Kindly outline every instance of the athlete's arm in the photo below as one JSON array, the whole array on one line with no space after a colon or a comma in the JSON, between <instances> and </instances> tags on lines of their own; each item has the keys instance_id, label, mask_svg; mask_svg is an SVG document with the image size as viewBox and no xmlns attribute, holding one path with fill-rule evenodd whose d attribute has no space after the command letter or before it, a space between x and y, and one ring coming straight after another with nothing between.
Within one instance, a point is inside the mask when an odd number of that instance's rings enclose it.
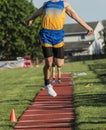
<instances>
[{"instance_id":1,"label":"athlete's arm","mask_svg":"<svg viewBox=\"0 0 106 130\"><path fill-rule=\"evenodd\" d=\"M27 19L27 25L29 25L29 27L32 23L34 19L35 20L37 17L42 15L43 13L43 6L36 11L38 12L36 12L31 16Z\"/></svg>"},{"instance_id":2,"label":"athlete's arm","mask_svg":"<svg viewBox=\"0 0 106 130\"><path fill-rule=\"evenodd\" d=\"M92 34L93 34L93 29L80 17L71 6L68 2L65 1L64 4L66 11L66 13L76 21L87 30L89 35Z\"/></svg>"}]
</instances>

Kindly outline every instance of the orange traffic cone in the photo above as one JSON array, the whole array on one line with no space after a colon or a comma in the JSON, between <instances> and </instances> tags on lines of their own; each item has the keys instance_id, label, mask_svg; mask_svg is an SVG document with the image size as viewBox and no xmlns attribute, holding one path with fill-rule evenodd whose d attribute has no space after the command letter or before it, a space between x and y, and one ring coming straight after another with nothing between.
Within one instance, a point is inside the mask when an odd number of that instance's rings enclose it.
<instances>
[{"instance_id":1,"label":"orange traffic cone","mask_svg":"<svg viewBox=\"0 0 106 130\"><path fill-rule=\"evenodd\" d=\"M12 109L10 116L10 122L16 122L17 121L14 109Z\"/></svg>"}]
</instances>

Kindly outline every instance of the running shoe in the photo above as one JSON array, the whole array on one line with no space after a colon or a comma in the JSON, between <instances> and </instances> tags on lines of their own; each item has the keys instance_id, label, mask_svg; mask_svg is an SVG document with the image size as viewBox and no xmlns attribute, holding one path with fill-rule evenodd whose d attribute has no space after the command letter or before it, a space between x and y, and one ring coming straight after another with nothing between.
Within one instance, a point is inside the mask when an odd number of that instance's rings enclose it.
<instances>
[{"instance_id":1,"label":"running shoe","mask_svg":"<svg viewBox=\"0 0 106 130\"><path fill-rule=\"evenodd\" d=\"M60 84L61 83L61 79L58 79L58 83Z\"/></svg>"},{"instance_id":2,"label":"running shoe","mask_svg":"<svg viewBox=\"0 0 106 130\"><path fill-rule=\"evenodd\" d=\"M55 83L55 79L52 79L52 83L54 84Z\"/></svg>"},{"instance_id":3,"label":"running shoe","mask_svg":"<svg viewBox=\"0 0 106 130\"><path fill-rule=\"evenodd\" d=\"M45 86L46 91L47 89L48 95L55 97L57 96L57 94L54 90L52 85L50 84L49 84Z\"/></svg>"}]
</instances>

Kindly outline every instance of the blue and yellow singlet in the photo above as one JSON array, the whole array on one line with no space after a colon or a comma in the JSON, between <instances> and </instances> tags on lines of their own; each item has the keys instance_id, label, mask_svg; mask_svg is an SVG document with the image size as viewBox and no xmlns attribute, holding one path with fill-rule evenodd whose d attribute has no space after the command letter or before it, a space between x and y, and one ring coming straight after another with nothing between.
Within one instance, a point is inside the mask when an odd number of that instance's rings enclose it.
<instances>
[{"instance_id":1,"label":"blue and yellow singlet","mask_svg":"<svg viewBox=\"0 0 106 130\"><path fill-rule=\"evenodd\" d=\"M44 11L42 19L42 28L40 32L40 34L42 42L42 46L49 47L54 47L59 48L57 47L62 47L64 44L63 40L64 36L63 26L66 19L65 9L64 6L64 1L62 0L57 1L59 2L55 2L49 1L44 4Z\"/></svg>"}]
</instances>

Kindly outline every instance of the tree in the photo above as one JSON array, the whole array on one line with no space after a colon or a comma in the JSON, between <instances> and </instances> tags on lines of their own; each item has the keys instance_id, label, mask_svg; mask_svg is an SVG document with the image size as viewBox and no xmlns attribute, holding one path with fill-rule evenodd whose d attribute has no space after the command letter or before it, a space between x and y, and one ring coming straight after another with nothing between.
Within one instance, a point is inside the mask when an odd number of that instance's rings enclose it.
<instances>
[{"instance_id":1,"label":"tree","mask_svg":"<svg viewBox=\"0 0 106 130\"><path fill-rule=\"evenodd\" d=\"M0 33L1 31L0 40L0 57L6 59L16 59L16 57L21 56L23 56L27 54L38 56L39 52L41 52L39 45L37 43L38 38L37 38L40 27L40 18L39 18L35 21L31 27L28 27L26 24L26 20L31 14L37 10L32 3L27 1L27 0L4 0L0 1Z\"/></svg>"}]
</instances>

